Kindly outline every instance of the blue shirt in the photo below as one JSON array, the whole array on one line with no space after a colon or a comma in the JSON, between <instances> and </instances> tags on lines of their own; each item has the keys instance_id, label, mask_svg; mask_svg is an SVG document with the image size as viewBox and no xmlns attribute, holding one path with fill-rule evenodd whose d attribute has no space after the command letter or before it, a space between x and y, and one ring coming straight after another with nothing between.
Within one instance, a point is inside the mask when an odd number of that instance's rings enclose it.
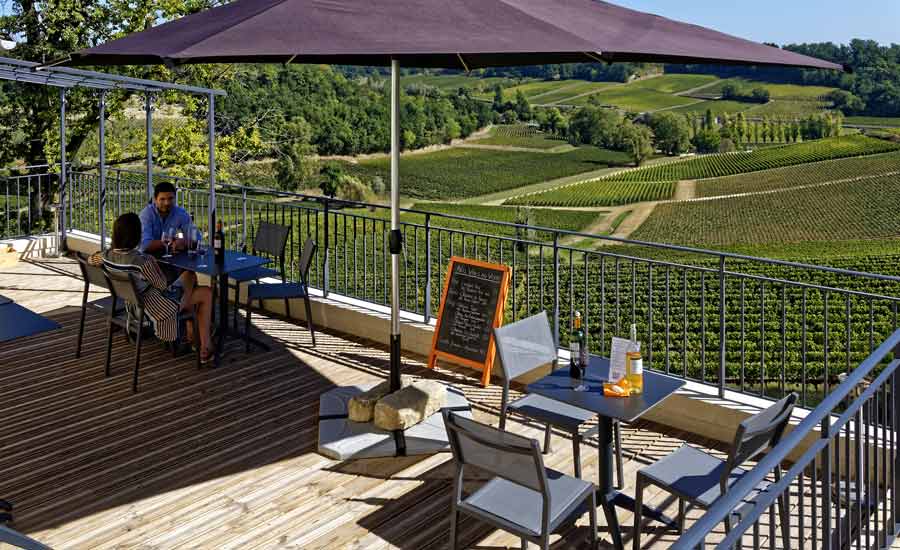
<instances>
[{"instance_id":1,"label":"blue shirt","mask_svg":"<svg viewBox=\"0 0 900 550\"><path fill-rule=\"evenodd\" d=\"M161 239L164 230L174 229L175 232L182 231L186 236L189 229L192 227L191 218L187 211L177 205L172 207L168 215L165 219L162 218L155 204L151 202L141 212L139 216L142 226L142 236L139 250L143 253L152 241Z\"/></svg>"}]
</instances>

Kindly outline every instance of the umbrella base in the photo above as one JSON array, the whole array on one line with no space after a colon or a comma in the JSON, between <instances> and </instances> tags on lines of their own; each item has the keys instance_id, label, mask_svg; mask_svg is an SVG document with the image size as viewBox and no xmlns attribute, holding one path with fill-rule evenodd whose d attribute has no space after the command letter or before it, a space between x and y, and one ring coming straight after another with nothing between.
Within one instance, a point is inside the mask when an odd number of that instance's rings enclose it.
<instances>
[{"instance_id":1,"label":"umbrella base","mask_svg":"<svg viewBox=\"0 0 900 550\"><path fill-rule=\"evenodd\" d=\"M377 384L336 387L320 395L318 446L318 452L327 457L338 460L424 455L450 451L449 443L441 412L433 414L420 423L402 431L402 438L392 431L378 429L372 422L351 422L348 417L348 403L352 397L370 389ZM448 386L446 408L472 419L471 407L463 392L452 386Z\"/></svg>"}]
</instances>

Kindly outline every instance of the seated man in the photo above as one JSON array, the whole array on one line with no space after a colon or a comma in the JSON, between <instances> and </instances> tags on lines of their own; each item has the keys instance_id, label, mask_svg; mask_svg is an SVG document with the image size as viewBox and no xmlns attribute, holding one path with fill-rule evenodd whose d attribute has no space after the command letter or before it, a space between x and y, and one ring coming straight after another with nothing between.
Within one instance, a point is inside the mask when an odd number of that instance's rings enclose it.
<instances>
[{"instance_id":1,"label":"seated man","mask_svg":"<svg viewBox=\"0 0 900 550\"><path fill-rule=\"evenodd\" d=\"M166 277L153 257L143 253L138 248L142 234L140 218L134 213L127 213L118 217L114 223L112 239L112 247L103 253L103 262L112 268L140 273L138 290L143 298L147 313L153 321L155 332L158 338L165 341L175 341L178 337L177 315L179 310L197 306L197 320L199 327L200 343L190 342L200 346L201 361L205 363L210 361L214 352L210 335L212 308L212 293L208 287L198 287L192 290L190 301L180 306L170 291ZM189 328L185 331L189 342L194 332Z\"/></svg>"},{"instance_id":2,"label":"seated man","mask_svg":"<svg viewBox=\"0 0 900 550\"><path fill-rule=\"evenodd\" d=\"M140 252L148 254L157 255L165 252L165 246L162 240L163 233L170 230L176 233L180 232L186 237L193 226L190 214L182 208L175 204L176 189L170 182L160 182L154 186L154 199L140 212L141 231ZM191 294L196 284L196 275L192 272L179 270L163 265L163 270L169 283L173 283L176 279L180 279L183 292L181 303L182 309L192 302ZM186 249L186 239L178 238L170 246L174 254Z\"/></svg>"}]
</instances>

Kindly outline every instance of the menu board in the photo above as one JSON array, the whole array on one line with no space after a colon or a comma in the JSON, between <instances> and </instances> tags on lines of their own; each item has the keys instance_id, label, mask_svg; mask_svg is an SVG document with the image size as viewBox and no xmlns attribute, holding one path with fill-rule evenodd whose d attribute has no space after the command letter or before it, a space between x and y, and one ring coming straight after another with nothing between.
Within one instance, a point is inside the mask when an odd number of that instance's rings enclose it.
<instances>
[{"instance_id":1,"label":"menu board","mask_svg":"<svg viewBox=\"0 0 900 550\"><path fill-rule=\"evenodd\" d=\"M493 328L501 325L510 275L508 266L452 256L446 277L428 365L433 368L436 360L440 358L482 370L482 384L486 386L489 381L494 358Z\"/></svg>"}]
</instances>

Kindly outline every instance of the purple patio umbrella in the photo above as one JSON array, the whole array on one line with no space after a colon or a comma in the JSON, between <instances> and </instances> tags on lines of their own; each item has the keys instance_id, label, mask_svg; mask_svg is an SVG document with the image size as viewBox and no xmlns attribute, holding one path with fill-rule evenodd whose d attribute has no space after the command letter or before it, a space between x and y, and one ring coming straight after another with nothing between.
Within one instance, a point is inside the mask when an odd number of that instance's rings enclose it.
<instances>
[{"instance_id":1,"label":"purple patio umbrella","mask_svg":"<svg viewBox=\"0 0 900 550\"><path fill-rule=\"evenodd\" d=\"M482 67L599 61L608 62L657 62L762 65L841 70L842 66L703 28L595 0L315 0L241 0L173 21L96 47L71 54L69 65L107 65L209 63L319 63L391 66L391 243L392 263L391 384L394 390L400 386L399 266L400 238L398 214L399 192L399 66L453 68L467 70ZM212 227L215 202L214 160L211 155L210 223Z\"/></svg>"}]
</instances>

